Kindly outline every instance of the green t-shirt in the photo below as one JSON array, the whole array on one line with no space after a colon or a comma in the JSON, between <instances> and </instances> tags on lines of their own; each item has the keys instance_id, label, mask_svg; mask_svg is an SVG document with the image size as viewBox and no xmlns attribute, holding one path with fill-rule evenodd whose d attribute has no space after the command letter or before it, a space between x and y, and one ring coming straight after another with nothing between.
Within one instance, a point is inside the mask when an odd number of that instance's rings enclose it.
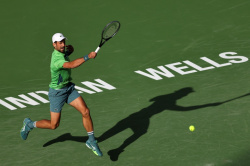
<instances>
[{"instance_id":1,"label":"green t-shirt","mask_svg":"<svg viewBox=\"0 0 250 166\"><path fill-rule=\"evenodd\" d=\"M67 69L63 68L63 64L70 61L67 55L68 54L62 53L54 49L53 53L52 54L51 62L50 66L51 76L51 82L49 85L50 88L56 89L60 89L64 87L72 80L71 75L71 69Z\"/></svg>"}]
</instances>

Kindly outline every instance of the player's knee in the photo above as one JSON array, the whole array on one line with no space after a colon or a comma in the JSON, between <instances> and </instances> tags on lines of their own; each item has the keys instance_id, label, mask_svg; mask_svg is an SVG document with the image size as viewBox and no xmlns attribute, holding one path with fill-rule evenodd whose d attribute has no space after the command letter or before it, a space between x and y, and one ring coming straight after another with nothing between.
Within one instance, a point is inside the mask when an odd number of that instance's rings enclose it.
<instances>
[{"instance_id":1,"label":"player's knee","mask_svg":"<svg viewBox=\"0 0 250 166\"><path fill-rule=\"evenodd\" d=\"M90 116L90 112L88 108L84 108L82 111L82 115L85 119L86 118Z\"/></svg>"},{"instance_id":2,"label":"player's knee","mask_svg":"<svg viewBox=\"0 0 250 166\"><path fill-rule=\"evenodd\" d=\"M51 129L54 130L57 128L58 128L59 124L59 123L55 124L51 124Z\"/></svg>"}]
</instances>

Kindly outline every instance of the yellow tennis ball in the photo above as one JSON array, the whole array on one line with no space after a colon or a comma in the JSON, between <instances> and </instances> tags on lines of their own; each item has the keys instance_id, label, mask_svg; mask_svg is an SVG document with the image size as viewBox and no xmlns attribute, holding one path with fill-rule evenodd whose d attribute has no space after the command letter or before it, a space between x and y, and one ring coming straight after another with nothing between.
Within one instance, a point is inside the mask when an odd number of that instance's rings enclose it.
<instances>
[{"instance_id":1,"label":"yellow tennis ball","mask_svg":"<svg viewBox=\"0 0 250 166\"><path fill-rule=\"evenodd\" d=\"M195 128L192 124L190 127L189 125L189 130L193 132L195 129Z\"/></svg>"}]
</instances>

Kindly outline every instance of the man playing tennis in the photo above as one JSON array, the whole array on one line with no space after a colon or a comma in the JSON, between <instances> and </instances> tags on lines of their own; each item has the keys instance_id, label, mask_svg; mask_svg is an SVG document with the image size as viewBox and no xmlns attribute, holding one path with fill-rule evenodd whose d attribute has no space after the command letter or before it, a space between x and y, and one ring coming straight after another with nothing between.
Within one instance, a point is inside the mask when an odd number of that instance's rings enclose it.
<instances>
[{"instance_id":1,"label":"man playing tennis","mask_svg":"<svg viewBox=\"0 0 250 166\"><path fill-rule=\"evenodd\" d=\"M96 58L96 52L91 52L87 55L81 58L79 58L73 61L69 61L69 55L73 53L74 49L71 45L66 46L65 42L66 37L61 33L57 33L52 36L52 39L54 50L52 54L50 69L51 71L51 82L49 86L49 90L50 110L51 119L49 120L32 121L31 119L25 118L23 122L23 126L20 132L22 140L26 140L29 133L33 128L55 129L59 126L61 113L63 105L66 103L72 106L82 114L83 125L86 130L88 134L89 138L86 143L86 146L92 150L97 156L102 156L102 153L99 148L96 141L94 136L93 125L89 110L84 100L74 88L75 85L71 82L71 69L78 67L85 62L91 58ZM67 49L65 51L65 46Z\"/></svg>"}]
</instances>

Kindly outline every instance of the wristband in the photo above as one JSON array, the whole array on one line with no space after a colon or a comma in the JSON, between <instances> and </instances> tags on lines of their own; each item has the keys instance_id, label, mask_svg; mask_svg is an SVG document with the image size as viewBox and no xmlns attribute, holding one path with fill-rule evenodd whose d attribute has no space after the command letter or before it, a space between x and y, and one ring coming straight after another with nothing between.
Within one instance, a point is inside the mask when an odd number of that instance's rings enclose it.
<instances>
[{"instance_id":1,"label":"wristband","mask_svg":"<svg viewBox=\"0 0 250 166\"><path fill-rule=\"evenodd\" d=\"M86 55L83 57L86 63L87 59L88 61L89 59L88 55Z\"/></svg>"}]
</instances>

